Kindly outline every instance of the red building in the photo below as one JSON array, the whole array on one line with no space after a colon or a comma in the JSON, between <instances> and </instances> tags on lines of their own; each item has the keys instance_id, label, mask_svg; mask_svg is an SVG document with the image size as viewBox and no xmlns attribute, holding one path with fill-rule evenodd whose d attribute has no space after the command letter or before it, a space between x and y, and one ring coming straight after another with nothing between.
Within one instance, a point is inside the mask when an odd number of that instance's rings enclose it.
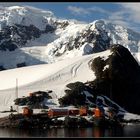
<instances>
[{"instance_id":1,"label":"red building","mask_svg":"<svg viewBox=\"0 0 140 140\"><path fill-rule=\"evenodd\" d=\"M61 116L74 115L79 115L79 109L74 108L68 109L63 108L59 108L57 109L49 109L48 114L49 117Z\"/></svg>"},{"instance_id":2,"label":"red building","mask_svg":"<svg viewBox=\"0 0 140 140\"><path fill-rule=\"evenodd\" d=\"M48 114L49 117L61 116L65 116L70 114L69 113L68 109L49 109Z\"/></svg>"},{"instance_id":3,"label":"red building","mask_svg":"<svg viewBox=\"0 0 140 140\"><path fill-rule=\"evenodd\" d=\"M79 115L79 109L69 109L69 115Z\"/></svg>"},{"instance_id":4,"label":"red building","mask_svg":"<svg viewBox=\"0 0 140 140\"><path fill-rule=\"evenodd\" d=\"M88 111L87 107L81 107L79 111L80 116L87 116Z\"/></svg>"},{"instance_id":5,"label":"red building","mask_svg":"<svg viewBox=\"0 0 140 140\"><path fill-rule=\"evenodd\" d=\"M103 114L99 108L97 106L94 110L94 116L97 117L102 117L103 115Z\"/></svg>"},{"instance_id":6,"label":"red building","mask_svg":"<svg viewBox=\"0 0 140 140\"><path fill-rule=\"evenodd\" d=\"M33 110L28 108L29 107L23 107L23 115L28 117L32 115L33 114Z\"/></svg>"}]
</instances>

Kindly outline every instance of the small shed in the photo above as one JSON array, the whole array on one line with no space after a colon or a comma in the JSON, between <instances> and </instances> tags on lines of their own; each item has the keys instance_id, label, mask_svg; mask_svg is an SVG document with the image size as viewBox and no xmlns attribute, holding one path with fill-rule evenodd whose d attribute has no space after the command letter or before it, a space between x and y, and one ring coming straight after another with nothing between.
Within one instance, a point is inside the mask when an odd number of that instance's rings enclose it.
<instances>
[{"instance_id":1,"label":"small shed","mask_svg":"<svg viewBox=\"0 0 140 140\"><path fill-rule=\"evenodd\" d=\"M69 115L79 115L79 109L69 109Z\"/></svg>"},{"instance_id":2,"label":"small shed","mask_svg":"<svg viewBox=\"0 0 140 140\"><path fill-rule=\"evenodd\" d=\"M51 117L60 116L64 116L69 115L69 113L68 109L63 109L59 108L61 109L49 109L48 112L48 116Z\"/></svg>"},{"instance_id":3,"label":"small shed","mask_svg":"<svg viewBox=\"0 0 140 140\"><path fill-rule=\"evenodd\" d=\"M87 107L81 107L79 111L80 116L87 116L88 111Z\"/></svg>"},{"instance_id":4,"label":"small shed","mask_svg":"<svg viewBox=\"0 0 140 140\"><path fill-rule=\"evenodd\" d=\"M94 110L94 113L95 117L102 117L103 115L103 114L99 108L97 106Z\"/></svg>"},{"instance_id":5,"label":"small shed","mask_svg":"<svg viewBox=\"0 0 140 140\"><path fill-rule=\"evenodd\" d=\"M33 114L33 110L27 107L23 107L23 115L28 117L32 115Z\"/></svg>"},{"instance_id":6,"label":"small shed","mask_svg":"<svg viewBox=\"0 0 140 140\"><path fill-rule=\"evenodd\" d=\"M33 93L29 93L30 98L32 95L33 97Z\"/></svg>"}]
</instances>

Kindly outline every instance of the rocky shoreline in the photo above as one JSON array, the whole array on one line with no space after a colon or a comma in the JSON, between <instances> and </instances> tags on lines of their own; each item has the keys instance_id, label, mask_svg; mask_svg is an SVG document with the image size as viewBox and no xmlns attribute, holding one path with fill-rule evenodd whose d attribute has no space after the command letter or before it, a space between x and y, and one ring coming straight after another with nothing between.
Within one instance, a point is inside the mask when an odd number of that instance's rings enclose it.
<instances>
[{"instance_id":1,"label":"rocky shoreline","mask_svg":"<svg viewBox=\"0 0 140 140\"><path fill-rule=\"evenodd\" d=\"M95 118L91 116L84 118L86 117L80 116L72 116L58 117L54 117L50 118L46 113L40 113L38 114L33 114L32 116L28 117L24 116L21 114L11 114L8 116L1 118L0 119L0 127L3 128L18 128L23 129L21 128L32 129L36 128L41 129L47 129L55 127L57 128L62 127L71 128L88 127L92 127L96 126L108 128L106 127L121 126L122 126L121 123L120 123L116 121L116 122L112 120L108 120L104 118Z\"/></svg>"}]
</instances>

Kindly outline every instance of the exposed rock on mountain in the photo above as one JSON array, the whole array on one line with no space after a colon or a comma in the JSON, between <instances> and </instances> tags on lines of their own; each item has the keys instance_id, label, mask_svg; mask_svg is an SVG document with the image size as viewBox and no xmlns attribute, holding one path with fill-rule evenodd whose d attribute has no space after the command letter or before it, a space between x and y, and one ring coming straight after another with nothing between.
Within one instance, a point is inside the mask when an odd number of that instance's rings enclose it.
<instances>
[{"instance_id":1,"label":"exposed rock on mountain","mask_svg":"<svg viewBox=\"0 0 140 140\"><path fill-rule=\"evenodd\" d=\"M76 83L70 84L67 86L71 85L72 86L71 90L67 90L66 92L66 96L63 97L60 101L60 103L65 103L65 100L67 104L78 104L76 105L86 104L86 102L85 98L83 94L84 91L88 92L88 94L94 98L87 103L91 105L91 101L94 105L96 102L96 100L98 96L102 96L102 100L103 98L105 101L105 97L107 97L118 104L126 110L133 113L137 113L140 114L140 112L138 108L140 108L140 101L139 103L140 94L139 96L140 90L140 67L129 51L124 47L120 45L113 45L112 44L111 49L112 54L107 58L102 57L98 57L93 60L89 63L92 70L95 72L96 78L94 81L86 83L81 83L82 86L78 87ZM110 102L106 103L109 107L110 103ZM78 102L74 103L75 99ZM66 100L69 99L71 100Z\"/></svg>"},{"instance_id":2,"label":"exposed rock on mountain","mask_svg":"<svg viewBox=\"0 0 140 140\"><path fill-rule=\"evenodd\" d=\"M16 68L18 63L26 63L26 66L44 63L52 63L60 60L64 60L66 58L73 58L71 57L86 55L99 52L104 51L108 49L110 45L115 44L120 44L127 48L135 57L139 62L139 58L137 54L135 54L139 52L140 44L140 34L133 31L124 27L110 23L104 20L97 20L90 23L82 23L77 21L67 20L63 20L55 17L52 12L39 9L27 6L24 7L20 6L14 6L10 7L0 7L0 13L1 11L0 20L0 64L6 69ZM7 55L6 60L3 56ZM16 53L22 51L22 54ZM27 53L29 57L26 59ZM29 58L33 58L32 61ZM10 65L7 64L10 63Z\"/></svg>"}]
</instances>

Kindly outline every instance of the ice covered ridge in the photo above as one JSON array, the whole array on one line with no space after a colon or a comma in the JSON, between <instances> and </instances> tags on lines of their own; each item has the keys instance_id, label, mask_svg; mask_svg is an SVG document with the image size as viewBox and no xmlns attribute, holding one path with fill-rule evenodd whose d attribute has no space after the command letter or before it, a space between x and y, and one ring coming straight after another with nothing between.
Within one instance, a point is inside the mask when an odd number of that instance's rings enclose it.
<instances>
[{"instance_id":1,"label":"ice covered ridge","mask_svg":"<svg viewBox=\"0 0 140 140\"><path fill-rule=\"evenodd\" d=\"M27 26L33 25L37 28L35 33L29 37L24 27L16 27L15 26L16 30L11 30L11 33L7 39L7 30L4 30L6 36L0 40L0 47L4 48L3 44L11 43L16 44L17 48L16 50L10 52L8 51L0 51L0 66L2 66L6 69L16 68L17 64L24 63L28 66L38 64L51 63L69 58L86 55L107 50L111 44L118 44L122 45L128 49L139 62L140 58L139 56L140 42L140 34L132 30L122 26L113 24L108 22L104 20L96 20L90 23L84 23L72 20L64 19L63 20L55 17L51 11L46 11L32 7L26 6L25 7L21 6L4 7L0 6L0 28L3 29L3 27L8 26L12 27L17 24ZM57 28L51 32L45 32L46 24ZM18 40L23 40L23 37L25 42L22 46ZM30 31L34 31L34 28L30 27ZM0 32L3 37L2 29ZM38 37L35 37L38 32ZM22 32L24 28L25 32Z\"/></svg>"},{"instance_id":2,"label":"ice covered ridge","mask_svg":"<svg viewBox=\"0 0 140 140\"><path fill-rule=\"evenodd\" d=\"M0 24L1 28L7 25L12 26L10 25L18 24L28 26L31 24L33 24L38 28L41 30L42 30L46 27L46 23L48 23L48 19L47 18L53 17L53 13L50 11L46 11L36 8L28 6L23 7L19 6L5 7L0 6Z\"/></svg>"}]
</instances>

